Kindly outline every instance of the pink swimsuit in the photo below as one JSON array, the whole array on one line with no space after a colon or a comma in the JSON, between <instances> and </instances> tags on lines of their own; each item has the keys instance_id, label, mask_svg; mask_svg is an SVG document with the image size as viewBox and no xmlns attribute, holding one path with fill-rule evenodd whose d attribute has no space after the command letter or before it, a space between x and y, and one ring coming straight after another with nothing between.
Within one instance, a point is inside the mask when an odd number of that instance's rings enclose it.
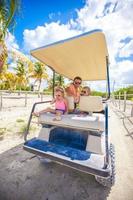
<instances>
[{"instance_id":1,"label":"pink swimsuit","mask_svg":"<svg viewBox=\"0 0 133 200\"><path fill-rule=\"evenodd\" d=\"M55 110L62 111L63 113L63 115L66 111L66 106L64 101L63 100L61 101L56 100L55 103Z\"/></svg>"}]
</instances>

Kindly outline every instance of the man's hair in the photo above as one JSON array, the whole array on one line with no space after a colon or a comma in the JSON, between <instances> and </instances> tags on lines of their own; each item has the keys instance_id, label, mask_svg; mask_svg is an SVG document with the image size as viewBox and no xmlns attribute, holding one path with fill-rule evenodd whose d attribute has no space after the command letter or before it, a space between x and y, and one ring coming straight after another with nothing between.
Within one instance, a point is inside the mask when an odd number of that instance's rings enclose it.
<instances>
[{"instance_id":1,"label":"man's hair","mask_svg":"<svg viewBox=\"0 0 133 200\"><path fill-rule=\"evenodd\" d=\"M82 81L82 78L78 76L77 75L74 79L74 81L77 79L81 81Z\"/></svg>"}]
</instances>

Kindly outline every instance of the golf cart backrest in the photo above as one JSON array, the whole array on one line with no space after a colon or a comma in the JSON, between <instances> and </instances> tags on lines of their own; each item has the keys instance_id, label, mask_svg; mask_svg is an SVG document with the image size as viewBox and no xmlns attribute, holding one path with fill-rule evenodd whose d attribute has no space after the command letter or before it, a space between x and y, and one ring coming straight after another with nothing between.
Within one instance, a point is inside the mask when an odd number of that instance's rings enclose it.
<instances>
[{"instance_id":1,"label":"golf cart backrest","mask_svg":"<svg viewBox=\"0 0 133 200\"><path fill-rule=\"evenodd\" d=\"M103 111L104 107L103 109L102 97L98 96L81 96L80 99L79 105L79 109L80 111L95 112L99 112Z\"/></svg>"},{"instance_id":2,"label":"golf cart backrest","mask_svg":"<svg viewBox=\"0 0 133 200\"><path fill-rule=\"evenodd\" d=\"M66 96L66 98L68 102L68 107L69 111L73 111L74 109L74 98L71 96Z\"/></svg>"}]
</instances>

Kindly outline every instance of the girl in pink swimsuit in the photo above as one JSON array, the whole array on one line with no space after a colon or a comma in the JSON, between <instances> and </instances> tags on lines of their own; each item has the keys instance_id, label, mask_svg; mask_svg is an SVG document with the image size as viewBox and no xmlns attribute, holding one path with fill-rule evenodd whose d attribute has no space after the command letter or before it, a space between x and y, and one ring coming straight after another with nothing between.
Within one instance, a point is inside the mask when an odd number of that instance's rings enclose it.
<instances>
[{"instance_id":1,"label":"girl in pink swimsuit","mask_svg":"<svg viewBox=\"0 0 133 200\"><path fill-rule=\"evenodd\" d=\"M38 116L43 113L49 112L54 113L56 113L54 114L61 112L59 113L64 114L68 112L68 103L64 96L64 92L63 88L59 87L58 86L55 90L55 97L52 101L51 104L55 104L55 109L53 109L49 107L39 112L34 112L33 115Z\"/></svg>"}]
</instances>

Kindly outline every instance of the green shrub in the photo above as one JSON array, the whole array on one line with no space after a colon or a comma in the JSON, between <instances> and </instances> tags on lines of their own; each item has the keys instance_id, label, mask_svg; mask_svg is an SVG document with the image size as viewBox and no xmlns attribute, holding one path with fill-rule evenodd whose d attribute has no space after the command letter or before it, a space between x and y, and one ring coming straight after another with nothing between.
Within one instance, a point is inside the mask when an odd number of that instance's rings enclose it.
<instances>
[{"instance_id":1,"label":"green shrub","mask_svg":"<svg viewBox=\"0 0 133 200\"><path fill-rule=\"evenodd\" d=\"M106 93L104 92L96 91L92 91L91 94L93 96L100 96L105 98L106 97Z\"/></svg>"},{"instance_id":2,"label":"green shrub","mask_svg":"<svg viewBox=\"0 0 133 200\"><path fill-rule=\"evenodd\" d=\"M16 122L20 123L25 121L22 119L18 119L17 118Z\"/></svg>"},{"instance_id":3,"label":"green shrub","mask_svg":"<svg viewBox=\"0 0 133 200\"><path fill-rule=\"evenodd\" d=\"M6 131L6 128L0 128L0 136L3 136Z\"/></svg>"}]
</instances>

